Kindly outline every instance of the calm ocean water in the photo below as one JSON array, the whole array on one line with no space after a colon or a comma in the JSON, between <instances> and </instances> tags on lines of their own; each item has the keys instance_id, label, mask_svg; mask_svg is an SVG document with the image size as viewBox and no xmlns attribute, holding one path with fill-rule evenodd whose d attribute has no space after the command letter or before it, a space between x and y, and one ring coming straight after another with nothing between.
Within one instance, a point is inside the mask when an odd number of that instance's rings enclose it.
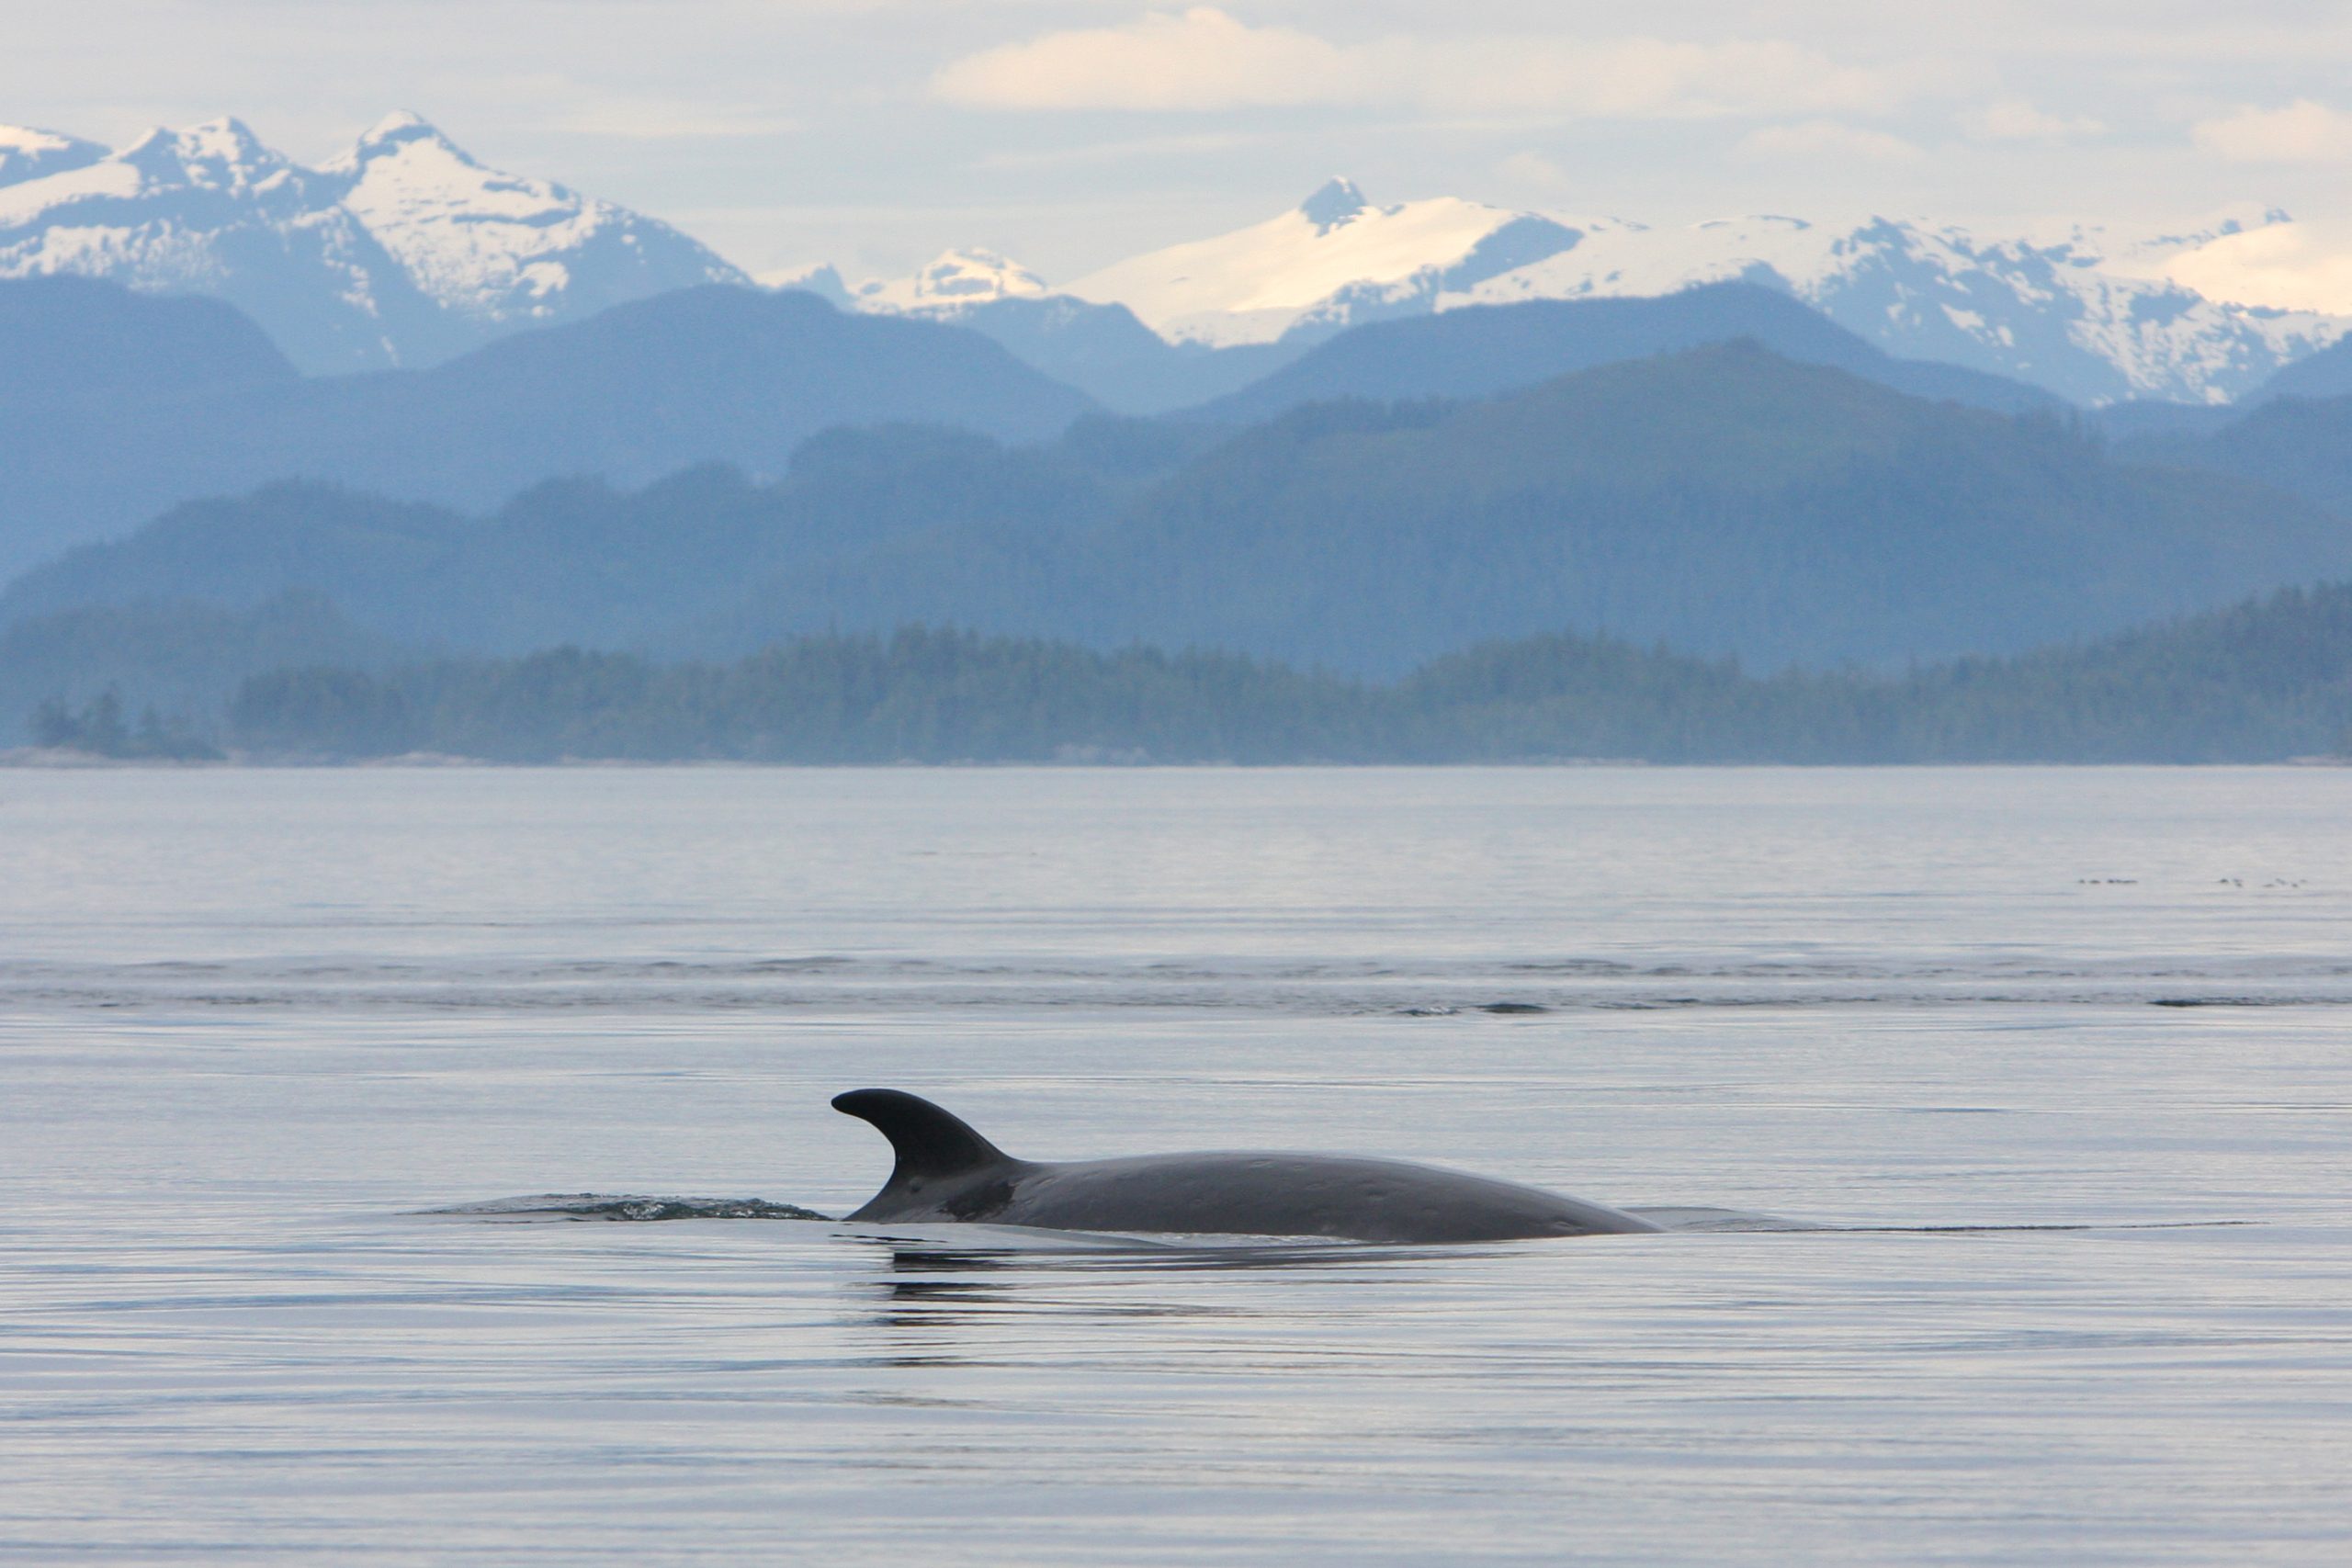
<instances>
[{"instance_id":1,"label":"calm ocean water","mask_svg":"<svg viewBox=\"0 0 2352 1568\"><path fill-rule=\"evenodd\" d=\"M576 771L0 772L0 1560L37 1563L1175 1562L2338 1563L2352 1555L2352 773L2339 770ZM1456 1248L1151 1247L953 1227L894 1236L810 1220L567 1218L613 1195L761 1199L842 1213L880 1184L887 1146L825 1100L869 1083L933 1094L1016 1153L1052 1157L1261 1145L1396 1154L1517 1178L1672 1219L1669 1235ZM554 1214L424 1213L544 1193Z\"/></svg>"}]
</instances>

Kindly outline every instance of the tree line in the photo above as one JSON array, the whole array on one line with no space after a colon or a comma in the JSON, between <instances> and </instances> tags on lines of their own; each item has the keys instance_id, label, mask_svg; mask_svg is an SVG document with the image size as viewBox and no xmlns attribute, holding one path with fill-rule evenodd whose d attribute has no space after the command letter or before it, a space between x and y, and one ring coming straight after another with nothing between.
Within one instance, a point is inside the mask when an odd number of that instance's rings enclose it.
<instances>
[{"instance_id":1,"label":"tree line","mask_svg":"<svg viewBox=\"0 0 2352 1568\"><path fill-rule=\"evenodd\" d=\"M1004 761L1454 762L1611 758L1665 762L2259 761L2352 750L2352 584L2300 591L2083 646L1936 664L1893 675L1850 671L1747 674L1735 661L1702 660L1604 637L1547 637L1489 644L1434 660L1396 682L1377 683L1221 652L1116 649L929 628L795 638L734 662L673 661L566 648L518 657L431 660L379 671L326 663L276 669L243 680L225 709L221 740L256 756L356 759L428 751L517 763L587 759L836 763Z\"/></svg>"}]
</instances>

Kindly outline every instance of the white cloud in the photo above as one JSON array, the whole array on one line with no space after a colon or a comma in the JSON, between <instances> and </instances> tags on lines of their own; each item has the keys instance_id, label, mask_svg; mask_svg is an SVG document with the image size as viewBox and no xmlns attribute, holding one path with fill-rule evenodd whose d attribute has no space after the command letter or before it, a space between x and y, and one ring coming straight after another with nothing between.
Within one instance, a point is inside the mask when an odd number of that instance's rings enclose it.
<instances>
[{"instance_id":1,"label":"white cloud","mask_svg":"<svg viewBox=\"0 0 2352 1568\"><path fill-rule=\"evenodd\" d=\"M1027 42L994 48L953 62L933 79L937 96L973 107L1021 109L1121 108L1142 110L1214 110L1272 105L1342 101L1347 62L1343 51L1310 35L1282 28L1252 28L1214 7L1197 7L1181 14L1153 13L1125 26L1048 33Z\"/></svg>"},{"instance_id":2,"label":"white cloud","mask_svg":"<svg viewBox=\"0 0 2352 1568\"><path fill-rule=\"evenodd\" d=\"M1900 85L1883 73L1843 65L1818 51L1783 41L1731 39L1699 44L1650 39L1577 39L1544 35L1390 38L1344 46L1294 28L1250 26L1215 7L1200 7L1151 14L1122 26L1055 32L967 56L943 68L932 82L934 96L967 107L1011 110L1112 110L1213 112L1243 108L1329 106L1412 107L1453 113L1533 113L1579 118L1679 118L1880 108L1901 97Z\"/></svg>"},{"instance_id":3,"label":"white cloud","mask_svg":"<svg viewBox=\"0 0 2352 1568\"><path fill-rule=\"evenodd\" d=\"M2229 115L2199 121L2192 129L2193 140L2203 150L2237 162L2308 163L2332 162L2352 155L2352 117L2311 99L2300 99L2277 109L2245 107Z\"/></svg>"},{"instance_id":4,"label":"white cloud","mask_svg":"<svg viewBox=\"0 0 2352 1568\"><path fill-rule=\"evenodd\" d=\"M2282 222L2227 236L2171 259L2165 269L2166 277L2210 298L2243 304L2352 314L2352 249L2324 243L2301 224Z\"/></svg>"},{"instance_id":5,"label":"white cloud","mask_svg":"<svg viewBox=\"0 0 2352 1568\"><path fill-rule=\"evenodd\" d=\"M2087 117L2065 117L2048 113L2021 99L2003 99L1962 117L1963 129L1980 140L2000 141L2057 142L2104 136L2108 128L2099 120Z\"/></svg>"},{"instance_id":6,"label":"white cloud","mask_svg":"<svg viewBox=\"0 0 2352 1568\"><path fill-rule=\"evenodd\" d=\"M1753 162L1837 160L1886 164L1913 162L1924 156L1922 148L1893 134L1824 119L1764 127L1743 137L1734 150L1736 156Z\"/></svg>"}]
</instances>

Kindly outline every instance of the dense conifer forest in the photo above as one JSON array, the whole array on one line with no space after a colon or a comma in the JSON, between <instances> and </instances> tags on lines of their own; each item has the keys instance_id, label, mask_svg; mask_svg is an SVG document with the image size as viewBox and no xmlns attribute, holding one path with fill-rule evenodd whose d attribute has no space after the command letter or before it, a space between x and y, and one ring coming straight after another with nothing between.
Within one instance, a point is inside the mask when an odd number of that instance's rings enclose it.
<instances>
[{"instance_id":1,"label":"dense conifer forest","mask_svg":"<svg viewBox=\"0 0 2352 1568\"><path fill-rule=\"evenodd\" d=\"M1621 759L1662 762L2256 761L2338 753L2352 746L2352 585L2297 592L2083 647L1933 665L1896 678L1844 672L1747 676L1730 661L1707 661L1605 639L1554 637L1487 645L1436 660L1395 683L1372 683L1217 653L1102 652L1065 643L933 630L800 638L731 663L669 662L565 649L517 658L424 661L381 670L321 664L277 670L243 681L224 715L222 740L258 756L356 759L428 751L523 763L583 759L854 763L906 761L1425 762Z\"/></svg>"}]
</instances>

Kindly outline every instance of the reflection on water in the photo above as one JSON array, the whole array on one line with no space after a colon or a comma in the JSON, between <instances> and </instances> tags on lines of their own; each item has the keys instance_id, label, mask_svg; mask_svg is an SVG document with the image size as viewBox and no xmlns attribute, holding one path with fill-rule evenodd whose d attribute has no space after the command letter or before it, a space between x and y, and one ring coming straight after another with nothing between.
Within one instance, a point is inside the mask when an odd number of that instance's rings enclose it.
<instances>
[{"instance_id":1,"label":"reflection on water","mask_svg":"<svg viewBox=\"0 0 2352 1568\"><path fill-rule=\"evenodd\" d=\"M1044 773L458 772L0 775L0 1558L30 1562L968 1563L2331 1563L2342 1557L2352 1363L2352 821L2341 771ZM889 1156L830 1096L878 1082L940 1097L1021 1156L1061 1159L1209 1146L1355 1149L1494 1173L1637 1210L1671 1234L1436 1248L848 1224Z\"/></svg>"}]
</instances>

